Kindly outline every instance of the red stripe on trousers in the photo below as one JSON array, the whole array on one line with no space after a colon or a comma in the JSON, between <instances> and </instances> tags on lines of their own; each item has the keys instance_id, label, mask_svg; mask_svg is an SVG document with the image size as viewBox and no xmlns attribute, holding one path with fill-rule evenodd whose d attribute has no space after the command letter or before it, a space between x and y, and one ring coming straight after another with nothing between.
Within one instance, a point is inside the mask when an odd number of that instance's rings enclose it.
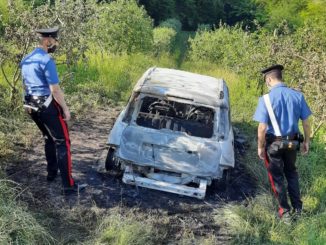
<instances>
[{"instance_id":1,"label":"red stripe on trousers","mask_svg":"<svg viewBox=\"0 0 326 245\"><path fill-rule=\"evenodd\" d=\"M279 209L278 214L280 218L283 216L284 210L282 207L279 207Z\"/></svg>"},{"instance_id":2,"label":"red stripe on trousers","mask_svg":"<svg viewBox=\"0 0 326 245\"><path fill-rule=\"evenodd\" d=\"M267 169L269 180L271 184L272 189L276 197L278 197L278 193L277 193L275 185L271 174L268 168L269 167L269 163L267 157L267 152L265 152L265 157L264 159L265 165Z\"/></svg>"},{"instance_id":3,"label":"red stripe on trousers","mask_svg":"<svg viewBox=\"0 0 326 245\"><path fill-rule=\"evenodd\" d=\"M64 120L63 119L61 112L61 108L60 107L57 103L56 100L54 103L56 106L58 110L59 114L59 120L61 125L63 129L65 140L66 141L68 166L68 175L70 187L74 185L74 181L71 176L72 168L71 156L70 147L70 140L68 131L67 126Z\"/></svg>"},{"instance_id":4,"label":"red stripe on trousers","mask_svg":"<svg viewBox=\"0 0 326 245\"><path fill-rule=\"evenodd\" d=\"M270 181L272 189L276 197L277 199L278 197L278 193L275 186L272 176L268 168L269 167L269 163L267 155L267 151L265 151L265 157L264 159L265 165L267 169L269 181ZM282 207L279 207L278 214L280 218L283 216L284 210Z\"/></svg>"}]
</instances>

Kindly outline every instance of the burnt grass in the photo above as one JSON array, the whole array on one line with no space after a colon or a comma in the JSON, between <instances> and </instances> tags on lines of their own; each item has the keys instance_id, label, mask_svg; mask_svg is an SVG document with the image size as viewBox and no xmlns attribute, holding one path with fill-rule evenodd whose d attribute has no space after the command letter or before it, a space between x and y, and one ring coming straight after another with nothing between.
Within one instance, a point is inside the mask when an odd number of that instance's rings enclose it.
<instances>
[{"instance_id":1,"label":"burnt grass","mask_svg":"<svg viewBox=\"0 0 326 245\"><path fill-rule=\"evenodd\" d=\"M103 162L107 151L105 143L109 132L121 108L117 107L96 110L77 120L73 120L70 130L73 164L73 177L80 183L88 184L86 190L79 195L63 196L61 192L61 180L59 175L55 181L50 183L46 181L46 163L44 153L44 144L40 133L36 136L31 149L21 149L19 160L8 164L6 171L8 178L18 183L22 191L18 197L22 200L27 202L28 206L60 244L76 244L91 238L102 217L111 213L118 208L122 213L135 212L139 220L146 219L150 216L154 217L156 227L166 233L163 243L177 243L182 237L185 232L190 231L195 237L204 238L210 235L216 236L216 243L225 244L232 238L222 217L218 223L214 218L221 207L228 203L245 203L247 198L255 195L255 181L248 173L242 161L245 150L245 144L241 141L236 143L236 167L232 171L227 185L224 181L215 182L207 188L206 198L202 200L178 195L124 184L121 179L121 175L114 171L106 172L103 167Z\"/></svg>"}]
</instances>

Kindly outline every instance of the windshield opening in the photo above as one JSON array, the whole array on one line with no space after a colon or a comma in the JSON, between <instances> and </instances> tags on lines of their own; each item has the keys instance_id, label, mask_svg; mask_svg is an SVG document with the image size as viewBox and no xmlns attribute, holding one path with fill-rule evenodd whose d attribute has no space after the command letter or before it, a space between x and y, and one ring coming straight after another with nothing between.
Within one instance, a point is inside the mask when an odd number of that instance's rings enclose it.
<instances>
[{"instance_id":1,"label":"windshield opening","mask_svg":"<svg viewBox=\"0 0 326 245\"><path fill-rule=\"evenodd\" d=\"M173 101L151 97L144 97L142 103L141 107L136 120L137 125L160 130L161 129L168 129L173 131L184 132L189 135L197 137L210 138L213 136L214 114L214 110L210 108Z\"/></svg>"}]
</instances>

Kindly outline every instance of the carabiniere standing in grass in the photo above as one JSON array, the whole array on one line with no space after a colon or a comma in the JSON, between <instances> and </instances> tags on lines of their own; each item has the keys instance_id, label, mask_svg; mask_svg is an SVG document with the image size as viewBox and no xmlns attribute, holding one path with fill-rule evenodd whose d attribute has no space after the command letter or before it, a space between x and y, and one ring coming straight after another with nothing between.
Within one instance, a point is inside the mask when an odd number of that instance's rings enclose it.
<instances>
[{"instance_id":1,"label":"carabiniere standing in grass","mask_svg":"<svg viewBox=\"0 0 326 245\"><path fill-rule=\"evenodd\" d=\"M279 217L287 219L291 218L291 208L287 199L287 191L290 197L291 205L295 214L301 214L302 208L302 203L300 195L298 175L295 164L296 160L297 152L300 148L300 142L303 142L303 154L307 154L309 150L309 144L310 128L308 118L311 114L311 112L302 93L293 89L287 87L282 81L282 75L283 65L274 65L262 71L266 84L270 90L268 94L260 98L254 116L254 120L259 122L258 131L258 154L259 158L265 161L272 188L279 204L279 208L278 213ZM302 120L304 135L304 142L302 136L299 131L298 124L300 118ZM285 177L287 181L287 190L286 190Z\"/></svg>"},{"instance_id":2,"label":"carabiniere standing in grass","mask_svg":"<svg viewBox=\"0 0 326 245\"><path fill-rule=\"evenodd\" d=\"M63 93L59 85L59 80L54 59L48 54L54 52L58 44L58 33L59 29L56 26L55 28L35 30L38 36L38 46L21 61L21 67L24 89L25 87L25 96L24 107L43 134L45 142L45 153L47 164L47 180L52 181L56 178L59 168L63 186L63 193L67 194L80 190L72 177L72 167L70 147L70 141L67 123L71 116L65 101Z\"/></svg>"}]
</instances>

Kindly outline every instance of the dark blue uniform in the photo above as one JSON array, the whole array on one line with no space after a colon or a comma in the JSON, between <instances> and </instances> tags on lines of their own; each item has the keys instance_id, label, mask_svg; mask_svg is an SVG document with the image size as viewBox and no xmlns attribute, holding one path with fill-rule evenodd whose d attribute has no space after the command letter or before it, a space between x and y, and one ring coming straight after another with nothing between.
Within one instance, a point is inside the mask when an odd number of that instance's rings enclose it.
<instances>
[{"instance_id":1,"label":"dark blue uniform","mask_svg":"<svg viewBox=\"0 0 326 245\"><path fill-rule=\"evenodd\" d=\"M295 164L297 151L294 149L280 149L281 140L276 138L266 106L262 97L261 96L253 119L258 122L267 124L268 126L266 134L266 158L265 162L269 173L269 177L274 191L279 203L279 212L280 216L291 209L287 199L287 193L284 178L286 178L288 185L287 187L291 202L292 207L296 210L302 210L302 202L300 196L298 177L298 175ZM298 124L299 119L305 120L312 114L301 92L288 88L284 83L280 83L271 88L269 94L273 110L281 132L282 137L287 137L294 140L299 131Z\"/></svg>"},{"instance_id":2,"label":"dark blue uniform","mask_svg":"<svg viewBox=\"0 0 326 245\"><path fill-rule=\"evenodd\" d=\"M74 185L74 181L71 175L72 163L71 164L70 142L68 128L66 123L63 119L63 114L62 109L58 103L53 99L51 103L46 108L42 105L51 94L49 85L54 85L59 83L58 77L55 64L51 56L46 51L41 48L36 48L22 60L21 64L22 76L25 89L25 102L39 108L40 109L29 114L42 132L45 140L45 153L47 162L48 180L53 180L57 174L59 168L61 174L63 186L66 187L70 187Z\"/></svg>"}]
</instances>

